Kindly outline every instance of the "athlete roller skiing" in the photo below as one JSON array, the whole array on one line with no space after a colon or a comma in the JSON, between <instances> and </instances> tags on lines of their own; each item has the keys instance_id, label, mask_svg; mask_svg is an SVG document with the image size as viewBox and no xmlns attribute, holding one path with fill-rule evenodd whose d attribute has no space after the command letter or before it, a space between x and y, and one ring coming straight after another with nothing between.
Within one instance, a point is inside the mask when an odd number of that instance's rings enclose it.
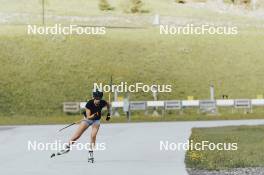
<instances>
[{"instance_id":1,"label":"athlete roller skiing","mask_svg":"<svg viewBox=\"0 0 264 175\"><path fill-rule=\"evenodd\" d=\"M71 144L72 146L81 136L90 125L92 127L90 145L89 153L88 158L88 162L94 163L93 150L95 146L96 138L96 137L100 127L100 123L101 115L102 108L107 107L107 114L106 121L110 121L110 107L109 103L102 99L103 97L103 92L96 90L93 94L93 99L90 100L86 103L85 110L83 113L84 115L84 119L80 121L79 127L70 139L69 142L65 148L57 153L52 153L51 158L57 155L61 155L69 152L71 148Z\"/></svg>"}]
</instances>

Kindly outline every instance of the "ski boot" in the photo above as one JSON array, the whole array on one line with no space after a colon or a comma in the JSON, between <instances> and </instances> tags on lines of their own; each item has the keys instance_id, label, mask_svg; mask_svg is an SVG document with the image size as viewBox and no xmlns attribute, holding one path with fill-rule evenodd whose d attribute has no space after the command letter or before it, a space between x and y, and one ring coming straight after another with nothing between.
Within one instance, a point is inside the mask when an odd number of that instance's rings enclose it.
<instances>
[{"instance_id":1,"label":"ski boot","mask_svg":"<svg viewBox=\"0 0 264 175\"><path fill-rule=\"evenodd\" d=\"M66 147L62 150L56 153L54 153L49 157L51 158L55 157L57 154L57 156L68 153L70 150L70 145L66 145Z\"/></svg>"},{"instance_id":2,"label":"ski boot","mask_svg":"<svg viewBox=\"0 0 264 175\"><path fill-rule=\"evenodd\" d=\"M89 150L88 162L90 163L94 163L93 151L91 150Z\"/></svg>"}]
</instances>

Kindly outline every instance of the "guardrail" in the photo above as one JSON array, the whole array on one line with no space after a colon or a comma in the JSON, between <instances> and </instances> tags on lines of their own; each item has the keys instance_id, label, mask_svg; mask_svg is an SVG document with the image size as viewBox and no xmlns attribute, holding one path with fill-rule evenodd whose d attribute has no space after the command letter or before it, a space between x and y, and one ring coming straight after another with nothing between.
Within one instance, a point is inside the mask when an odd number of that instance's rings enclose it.
<instances>
[{"instance_id":1,"label":"guardrail","mask_svg":"<svg viewBox=\"0 0 264 175\"><path fill-rule=\"evenodd\" d=\"M145 101L147 105L147 107L164 107L165 103L165 102L174 101L180 101L183 108L184 107L199 107L200 103L200 101L204 101L202 100L167 100L163 101ZM216 106L221 107L232 107L235 105L235 101L245 100L249 100L250 101L252 106L264 106L264 99L217 99L216 102ZM122 108L124 104L124 102L122 101L113 101L111 104L112 107L117 108ZM86 103L87 102L81 102L80 104L80 108L84 108Z\"/></svg>"},{"instance_id":2,"label":"guardrail","mask_svg":"<svg viewBox=\"0 0 264 175\"><path fill-rule=\"evenodd\" d=\"M218 99L216 100L176 100L154 101L131 101L127 104L129 105L129 110L133 111L140 110L147 110L147 109L152 107L161 108L164 110L181 110L185 108L189 108L196 107L202 112L216 113L217 111L217 107L233 107L233 109L240 110L238 109L243 109L249 112L252 112L252 107L257 106L264 106L264 99ZM124 105L128 105L121 101L115 101L111 102L111 107L114 108L124 108ZM86 102L80 102L79 105L79 109L84 109L86 104ZM64 105L67 105L70 103L65 102ZM76 107L74 111L78 110L77 109ZM65 106L64 107L65 110Z\"/></svg>"}]
</instances>

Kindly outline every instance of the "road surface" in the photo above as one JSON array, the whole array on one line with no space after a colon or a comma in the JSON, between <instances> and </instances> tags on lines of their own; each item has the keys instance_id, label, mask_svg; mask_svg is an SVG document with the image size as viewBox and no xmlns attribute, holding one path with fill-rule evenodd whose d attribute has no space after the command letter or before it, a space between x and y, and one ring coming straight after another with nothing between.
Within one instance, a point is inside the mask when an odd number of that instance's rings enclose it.
<instances>
[{"instance_id":1,"label":"road surface","mask_svg":"<svg viewBox=\"0 0 264 175\"><path fill-rule=\"evenodd\" d=\"M121 174L132 175L138 174L151 175L158 175L162 174L171 175L187 175L185 168L184 159L185 153L184 149L171 151L160 150L160 142L179 143L185 143L188 139L191 133L191 128L196 127L205 127L235 125L255 125L264 124L264 120L240 120L236 121L212 121L190 122L174 122L140 123L112 124L102 124L97 139L98 143L104 144L105 150L101 150L95 151L95 164L87 163L88 151L84 149L80 151L75 148L70 153L50 159L49 155L53 152L52 150L42 151L38 151L28 150L28 146L29 142L34 143L35 140L40 146L40 143L53 143L59 140L66 142L77 126L74 126L58 134L56 131L65 125L48 125L26 126L4 126L0 127L0 168L1 174L16 175L55 175L59 174L64 175L82 175L86 174L103 175L117 175ZM78 142L85 143L89 140L90 127Z\"/></svg>"}]
</instances>

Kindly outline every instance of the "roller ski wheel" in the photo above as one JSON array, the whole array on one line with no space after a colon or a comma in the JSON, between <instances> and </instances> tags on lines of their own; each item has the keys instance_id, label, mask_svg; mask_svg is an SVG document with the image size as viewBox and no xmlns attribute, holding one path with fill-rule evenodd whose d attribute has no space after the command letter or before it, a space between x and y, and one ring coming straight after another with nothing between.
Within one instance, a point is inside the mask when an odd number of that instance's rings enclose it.
<instances>
[{"instance_id":1,"label":"roller ski wheel","mask_svg":"<svg viewBox=\"0 0 264 175\"><path fill-rule=\"evenodd\" d=\"M94 163L94 158L88 158L88 162L90 163Z\"/></svg>"},{"instance_id":2,"label":"roller ski wheel","mask_svg":"<svg viewBox=\"0 0 264 175\"><path fill-rule=\"evenodd\" d=\"M55 157L57 155L54 153L52 153L50 157L51 158Z\"/></svg>"},{"instance_id":3,"label":"roller ski wheel","mask_svg":"<svg viewBox=\"0 0 264 175\"><path fill-rule=\"evenodd\" d=\"M57 156L68 153L70 150L70 146L68 145L67 144L66 148L56 153L52 153L50 157L51 158L55 157L56 156Z\"/></svg>"}]
</instances>

